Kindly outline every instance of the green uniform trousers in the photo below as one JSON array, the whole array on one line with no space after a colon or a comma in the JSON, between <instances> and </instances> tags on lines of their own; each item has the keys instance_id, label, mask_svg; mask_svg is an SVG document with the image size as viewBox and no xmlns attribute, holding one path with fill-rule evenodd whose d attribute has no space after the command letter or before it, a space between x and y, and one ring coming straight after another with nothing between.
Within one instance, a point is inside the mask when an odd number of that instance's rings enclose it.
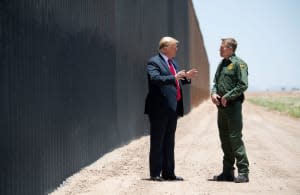
<instances>
[{"instance_id":1,"label":"green uniform trousers","mask_svg":"<svg viewBox=\"0 0 300 195\"><path fill-rule=\"evenodd\" d=\"M236 159L236 165L238 169L238 173L248 175L249 171L249 164L244 144L242 140L242 128L243 124L242 119L242 103L239 101L234 101L227 105L226 107L218 106L218 122L219 134L221 142L221 146L224 154L223 159L223 171L227 172L228 171L234 170L234 164Z\"/></svg>"}]
</instances>

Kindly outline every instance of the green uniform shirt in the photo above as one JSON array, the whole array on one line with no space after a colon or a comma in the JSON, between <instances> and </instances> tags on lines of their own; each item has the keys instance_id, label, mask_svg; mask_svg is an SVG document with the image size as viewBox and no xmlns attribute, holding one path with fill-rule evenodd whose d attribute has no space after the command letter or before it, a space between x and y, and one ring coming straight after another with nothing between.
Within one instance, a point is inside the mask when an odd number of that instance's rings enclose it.
<instances>
[{"instance_id":1,"label":"green uniform shirt","mask_svg":"<svg viewBox=\"0 0 300 195\"><path fill-rule=\"evenodd\" d=\"M219 64L215 75L213 87L211 93L212 94L217 94L224 97L227 100L233 100L241 95L248 87L248 69L247 65L243 60L239 58L234 54L228 59L223 59L220 64Z\"/></svg>"}]
</instances>

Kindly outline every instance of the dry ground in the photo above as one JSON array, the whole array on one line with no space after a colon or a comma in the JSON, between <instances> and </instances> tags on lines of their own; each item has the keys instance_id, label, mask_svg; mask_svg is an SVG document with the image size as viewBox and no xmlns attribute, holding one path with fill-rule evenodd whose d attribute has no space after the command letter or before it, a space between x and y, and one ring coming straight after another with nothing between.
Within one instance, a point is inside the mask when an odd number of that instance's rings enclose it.
<instances>
[{"instance_id":1,"label":"dry ground","mask_svg":"<svg viewBox=\"0 0 300 195\"><path fill-rule=\"evenodd\" d=\"M145 194L156 195L161 194L192 195L196 194L200 195L231 194L268 194L277 195L289 194L300 194L300 120L294 119L276 112L271 112L266 109L253 105L247 102L243 104L244 124L243 134L250 164L250 183L238 184L231 182L218 182L208 181L213 175L219 173L222 168L222 153L218 136L216 121L217 109L207 100L189 114L179 120L178 127L176 134L176 147L175 151L176 163L176 174L185 178L185 181L179 182L157 182L149 181L148 164L149 140L149 136L145 136L107 154L91 165L83 169L78 173L67 179L68 180L51 195L66 194L95 195L104 194L114 195L115 194L126 195Z\"/></svg>"}]
</instances>

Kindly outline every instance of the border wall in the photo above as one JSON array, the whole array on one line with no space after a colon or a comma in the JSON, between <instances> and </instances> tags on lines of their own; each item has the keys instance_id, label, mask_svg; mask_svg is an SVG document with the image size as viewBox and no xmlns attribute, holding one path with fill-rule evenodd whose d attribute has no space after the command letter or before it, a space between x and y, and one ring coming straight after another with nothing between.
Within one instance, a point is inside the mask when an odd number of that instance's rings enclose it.
<instances>
[{"instance_id":1,"label":"border wall","mask_svg":"<svg viewBox=\"0 0 300 195\"><path fill-rule=\"evenodd\" d=\"M113 149L123 145L136 138L148 134L148 119L143 113L147 87L146 60L156 53L159 39L166 35L173 36L180 41L177 60L182 67L188 69L193 67L199 69L199 77L193 81L192 86L184 88L185 107L187 112L209 96L209 67L202 37L191 0L64 0L1 0L0 5L0 132L1 157L0 162L0 195L23 194L21 195L46 194L52 191L66 178Z\"/></svg>"}]
</instances>

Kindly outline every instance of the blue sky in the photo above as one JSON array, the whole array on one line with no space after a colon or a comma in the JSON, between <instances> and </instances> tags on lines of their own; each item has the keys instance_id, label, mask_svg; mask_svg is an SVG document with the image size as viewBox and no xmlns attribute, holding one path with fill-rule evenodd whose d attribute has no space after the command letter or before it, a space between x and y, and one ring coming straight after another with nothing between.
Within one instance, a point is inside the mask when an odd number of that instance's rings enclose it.
<instances>
[{"instance_id":1,"label":"blue sky","mask_svg":"<svg viewBox=\"0 0 300 195\"><path fill-rule=\"evenodd\" d=\"M238 43L236 54L247 62L249 69L249 90L277 90L283 87L289 89L293 87L300 88L300 57L300 19L300 0L253 0L249 1L243 0L193 0L194 6L202 33L210 65L210 76L211 84L213 79L216 68L221 59L219 53L220 39L226 37L234 37Z\"/></svg>"}]
</instances>

